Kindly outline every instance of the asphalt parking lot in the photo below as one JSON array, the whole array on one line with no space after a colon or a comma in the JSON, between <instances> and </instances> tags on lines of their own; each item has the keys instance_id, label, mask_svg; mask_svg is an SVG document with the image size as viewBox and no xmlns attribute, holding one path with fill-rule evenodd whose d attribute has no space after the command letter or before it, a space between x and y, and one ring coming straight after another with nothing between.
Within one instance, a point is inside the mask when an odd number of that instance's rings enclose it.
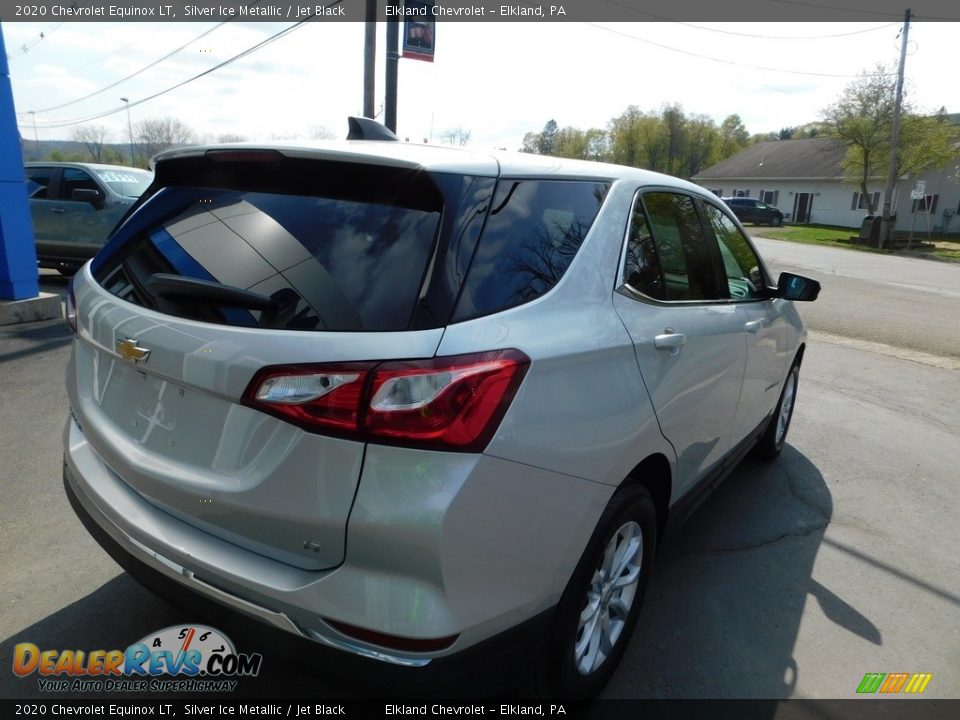
<instances>
[{"instance_id":1,"label":"asphalt parking lot","mask_svg":"<svg viewBox=\"0 0 960 720\"><path fill-rule=\"evenodd\" d=\"M747 460L703 506L678 536L662 547L637 633L604 696L622 698L851 698L866 672L933 672L925 697L960 698L960 535L956 532L960 498L960 371L950 350L916 357L845 337L829 327L812 332L801 375L799 400L785 453L771 466ZM35 678L22 680L9 673L15 643L32 642L43 648L121 648L160 628L187 622L225 622L238 647L266 655L261 676L243 681L240 696L322 697L382 695L385 686L364 667L356 670L337 653L315 654L303 646L270 640L254 625L176 607L146 591L125 575L86 533L68 505L61 486L61 433L67 409L63 378L71 337L62 322L53 321L0 329L0 459L5 500L0 506L0 604L0 698L42 697ZM45 275L45 287L62 290L63 280ZM423 691L439 694L445 686L426 686Z\"/></svg>"}]
</instances>

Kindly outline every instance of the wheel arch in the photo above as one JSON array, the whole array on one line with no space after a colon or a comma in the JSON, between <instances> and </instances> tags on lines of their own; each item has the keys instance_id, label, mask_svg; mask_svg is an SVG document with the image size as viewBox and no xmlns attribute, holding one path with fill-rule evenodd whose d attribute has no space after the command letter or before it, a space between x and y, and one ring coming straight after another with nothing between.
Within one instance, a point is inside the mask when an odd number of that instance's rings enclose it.
<instances>
[{"instance_id":1,"label":"wheel arch","mask_svg":"<svg viewBox=\"0 0 960 720\"><path fill-rule=\"evenodd\" d=\"M653 500L657 518L657 536L658 544L663 535L669 512L670 500L672 496L672 470L668 459L663 453L653 453L636 465L622 482L621 487L629 485L639 485L645 487L650 494Z\"/></svg>"}]
</instances>

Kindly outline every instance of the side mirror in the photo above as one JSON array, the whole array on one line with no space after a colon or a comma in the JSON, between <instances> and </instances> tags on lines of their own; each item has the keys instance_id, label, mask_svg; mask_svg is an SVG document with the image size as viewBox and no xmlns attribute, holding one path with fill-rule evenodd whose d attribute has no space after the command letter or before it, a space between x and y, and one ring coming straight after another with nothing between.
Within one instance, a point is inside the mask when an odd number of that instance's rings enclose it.
<instances>
[{"instance_id":1,"label":"side mirror","mask_svg":"<svg viewBox=\"0 0 960 720\"><path fill-rule=\"evenodd\" d=\"M817 299L821 286L819 282L806 277L785 272L779 276L776 296L785 299L795 301L813 301Z\"/></svg>"},{"instance_id":2,"label":"side mirror","mask_svg":"<svg viewBox=\"0 0 960 720\"><path fill-rule=\"evenodd\" d=\"M96 208L99 209L103 206L103 198L101 194L98 190L86 188L81 189L74 189L71 193L71 200L79 202L88 202Z\"/></svg>"}]
</instances>

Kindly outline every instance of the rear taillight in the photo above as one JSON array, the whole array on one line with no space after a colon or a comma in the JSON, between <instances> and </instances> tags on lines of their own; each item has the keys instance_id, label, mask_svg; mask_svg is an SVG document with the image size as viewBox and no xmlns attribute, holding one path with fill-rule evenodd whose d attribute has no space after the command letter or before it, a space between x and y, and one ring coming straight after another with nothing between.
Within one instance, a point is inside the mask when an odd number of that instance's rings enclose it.
<instances>
[{"instance_id":1,"label":"rear taillight","mask_svg":"<svg viewBox=\"0 0 960 720\"><path fill-rule=\"evenodd\" d=\"M387 362L377 367L373 372L370 394L364 417L365 428L371 435L412 444L470 451L480 451L485 447L506 411L527 368L529 361L521 352L511 350L410 362Z\"/></svg>"},{"instance_id":2,"label":"rear taillight","mask_svg":"<svg viewBox=\"0 0 960 720\"><path fill-rule=\"evenodd\" d=\"M77 333L77 319L76 302L74 290L74 281L71 277L67 287L65 301L65 319L72 332Z\"/></svg>"},{"instance_id":3,"label":"rear taillight","mask_svg":"<svg viewBox=\"0 0 960 720\"><path fill-rule=\"evenodd\" d=\"M267 412L313 432L335 434L374 442L470 452L482 452L499 425L516 392L529 365L528 357L515 349L423 360L268 367L254 377L243 396L244 404Z\"/></svg>"}]
</instances>

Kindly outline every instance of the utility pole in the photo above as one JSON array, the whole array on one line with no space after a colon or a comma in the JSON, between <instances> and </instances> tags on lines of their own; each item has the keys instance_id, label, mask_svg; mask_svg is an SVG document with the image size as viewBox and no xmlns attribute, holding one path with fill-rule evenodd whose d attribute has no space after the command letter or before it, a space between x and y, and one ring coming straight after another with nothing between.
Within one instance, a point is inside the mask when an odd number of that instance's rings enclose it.
<instances>
[{"instance_id":1,"label":"utility pole","mask_svg":"<svg viewBox=\"0 0 960 720\"><path fill-rule=\"evenodd\" d=\"M384 118L386 127L396 133L397 123L397 95L399 51L399 37L400 23L396 16L390 16L387 21L386 28L386 77Z\"/></svg>"},{"instance_id":2,"label":"utility pole","mask_svg":"<svg viewBox=\"0 0 960 720\"><path fill-rule=\"evenodd\" d=\"M39 160L40 158L36 119L36 112L32 110L27 112L32 116L32 122L34 131L35 139L35 150L34 154L35 156L34 160Z\"/></svg>"},{"instance_id":3,"label":"utility pole","mask_svg":"<svg viewBox=\"0 0 960 720\"><path fill-rule=\"evenodd\" d=\"M128 126L130 149L130 165L134 166L135 162L134 147L130 111L129 98L123 97L119 99L126 104L126 107L128 119Z\"/></svg>"},{"instance_id":4,"label":"utility pole","mask_svg":"<svg viewBox=\"0 0 960 720\"><path fill-rule=\"evenodd\" d=\"M365 9L364 65L363 96L363 116L370 118L374 117L375 89L376 34L377 28L376 18L377 6L377 0L366 0Z\"/></svg>"},{"instance_id":5,"label":"utility pole","mask_svg":"<svg viewBox=\"0 0 960 720\"><path fill-rule=\"evenodd\" d=\"M878 247L882 248L893 238L893 224L891 220L891 206L897 178L897 173L900 127L906 53L911 16L911 9L906 9L903 28L901 34L902 40L896 88L896 97L891 129L891 144L890 148L887 181L884 194L881 231Z\"/></svg>"}]
</instances>

